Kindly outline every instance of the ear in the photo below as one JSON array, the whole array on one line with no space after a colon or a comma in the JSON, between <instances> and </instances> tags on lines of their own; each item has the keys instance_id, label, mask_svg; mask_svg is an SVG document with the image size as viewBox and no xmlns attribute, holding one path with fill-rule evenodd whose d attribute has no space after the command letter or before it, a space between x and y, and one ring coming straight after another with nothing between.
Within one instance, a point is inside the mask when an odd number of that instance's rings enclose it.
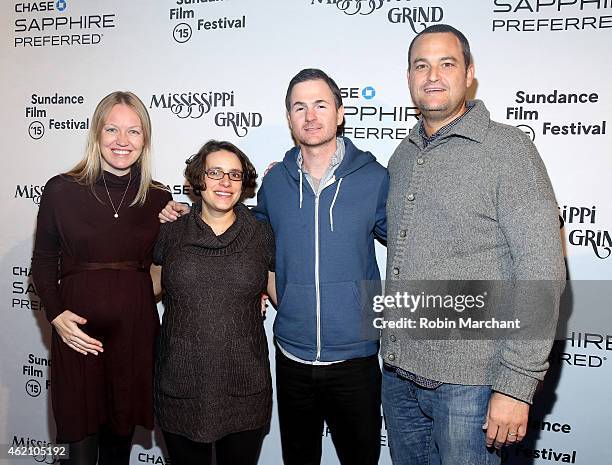
<instances>
[{"instance_id":1,"label":"ear","mask_svg":"<svg viewBox=\"0 0 612 465\"><path fill-rule=\"evenodd\" d=\"M344 108L343 104L342 106L341 105L337 110L337 126L339 126L343 123L345 111Z\"/></svg>"},{"instance_id":2,"label":"ear","mask_svg":"<svg viewBox=\"0 0 612 465\"><path fill-rule=\"evenodd\" d=\"M467 69L466 74L466 88L470 88L473 82L474 77L475 73L474 65L470 64Z\"/></svg>"}]
</instances>

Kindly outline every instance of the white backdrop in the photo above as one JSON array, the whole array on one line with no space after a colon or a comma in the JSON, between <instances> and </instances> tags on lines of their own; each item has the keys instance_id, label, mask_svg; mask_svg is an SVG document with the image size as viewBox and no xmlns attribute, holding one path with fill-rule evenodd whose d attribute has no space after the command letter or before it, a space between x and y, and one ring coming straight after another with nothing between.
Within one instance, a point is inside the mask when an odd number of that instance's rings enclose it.
<instances>
[{"instance_id":1,"label":"white backdrop","mask_svg":"<svg viewBox=\"0 0 612 465\"><path fill-rule=\"evenodd\" d=\"M231 140L249 154L260 174L272 160L279 160L292 143L284 112L284 96L289 79L303 67L318 67L328 72L344 90L346 111L346 132L360 148L372 151L383 165L416 120L405 79L406 53L410 39L427 25L443 22L459 27L471 41L476 67L475 96L485 101L494 119L521 127L532 136L548 168L565 223L564 241L572 285L567 295L561 334L574 338L558 344L544 388L537 396L531 432L522 449L507 450L507 464L565 462L589 465L608 464L610 360L612 341L608 299L612 269L612 205L610 199L612 90L609 45L612 38L612 0L348 0L160 0L104 1L71 0L23 2L5 0L0 7L2 42L0 46L2 151L0 158L2 187L0 346L0 444L53 442L54 426L49 404L49 328L29 276L33 233L41 189L48 178L71 167L83 154L88 121L98 100L113 90L132 90L147 104L153 121L155 178L170 186L176 200L185 201L182 172L185 159L210 138ZM131 463L169 464L158 444L160 435L139 431ZM270 434L264 442L261 464L281 464L276 413ZM330 439L324 439L324 464L338 464ZM381 464L390 464L385 433L383 429ZM577 94L578 103L564 103L566 94ZM380 268L384 269L384 248L378 248ZM271 335L273 313L265 323Z\"/></svg>"}]
</instances>

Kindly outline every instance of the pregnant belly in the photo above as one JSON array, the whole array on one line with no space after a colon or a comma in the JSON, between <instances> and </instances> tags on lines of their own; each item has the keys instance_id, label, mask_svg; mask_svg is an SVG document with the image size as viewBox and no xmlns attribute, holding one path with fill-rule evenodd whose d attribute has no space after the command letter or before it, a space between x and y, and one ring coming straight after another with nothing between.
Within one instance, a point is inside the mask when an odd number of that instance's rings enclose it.
<instances>
[{"instance_id":1,"label":"pregnant belly","mask_svg":"<svg viewBox=\"0 0 612 465\"><path fill-rule=\"evenodd\" d=\"M133 331L136 325L143 327L149 327L157 322L151 279L148 273L133 271L100 270L82 272L65 278L61 284L61 294L65 308L88 320L81 328L90 336L98 338L104 338Z\"/></svg>"}]
</instances>

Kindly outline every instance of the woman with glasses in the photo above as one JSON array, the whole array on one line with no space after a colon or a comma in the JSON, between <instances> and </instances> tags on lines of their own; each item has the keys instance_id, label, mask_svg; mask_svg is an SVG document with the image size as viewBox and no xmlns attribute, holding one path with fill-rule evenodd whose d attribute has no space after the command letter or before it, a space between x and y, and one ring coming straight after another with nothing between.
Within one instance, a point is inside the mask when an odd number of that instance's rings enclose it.
<instances>
[{"instance_id":1,"label":"woman with glasses","mask_svg":"<svg viewBox=\"0 0 612 465\"><path fill-rule=\"evenodd\" d=\"M155 384L155 408L172 463L177 465L212 464L213 442L217 465L255 465L271 419L272 395L267 343L260 307L261 294L268 289L274 299L274 240L269 224L259 223L241 201L254 193L257 175L253 166L244 153L229 142L209 141L187 161L185 176L193 188L201 192L201 199L187 215L174 222L163 225L154 252L154 261L161 266L165 309L158 349Z\"/></svg>"}]
</instances>

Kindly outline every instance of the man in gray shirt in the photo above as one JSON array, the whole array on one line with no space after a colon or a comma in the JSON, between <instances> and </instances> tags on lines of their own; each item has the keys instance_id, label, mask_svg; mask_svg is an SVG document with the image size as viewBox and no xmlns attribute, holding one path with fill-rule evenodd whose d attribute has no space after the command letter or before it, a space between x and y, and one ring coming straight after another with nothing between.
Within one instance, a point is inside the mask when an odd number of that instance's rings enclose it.
<instances>
[{"instance_id":1,"label":"man in gray shirt","mask_svg":"<svg viewBox=\"0 0 612 465\"><path fill-rule=\"evenodd\" d=\"M414 283L492 280L514 290L511 307L534 310L538 320L549 324L537 337L501 338L472 337L461 340L441 336L430 339L415 337L414 330L385 327L382 332L383 384L383 404L393 464L478 464L499 463L500 457L494 450L523 439L526 432L529 408L537 385L545 375L565 277L556 200L544 165L530 139L516 128L492 122L482 101L465 99L475 77L468 41L462 33L446 24L427 27L411 42L408 60L408 81L412 100L422 113L421 119L396 150L389 163L390 188L387 206L388 224L387 296L413 287ZM405 315L397 308L387 308L384 315L387 322ZM528 283L529 292L516 292ZM529 300L537 295L537 305Z\"/></svg>"}]
</instances>

